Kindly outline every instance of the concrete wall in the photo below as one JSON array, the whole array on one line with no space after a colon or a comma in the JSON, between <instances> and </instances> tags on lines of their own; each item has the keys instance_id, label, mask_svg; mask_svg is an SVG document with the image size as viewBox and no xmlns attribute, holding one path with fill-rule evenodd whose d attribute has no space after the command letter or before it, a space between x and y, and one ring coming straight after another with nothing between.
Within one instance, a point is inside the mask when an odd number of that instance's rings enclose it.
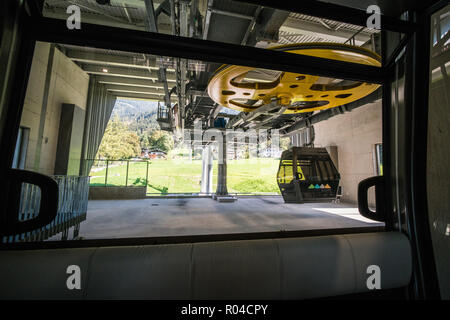
<instances>
[{"instance_id":1,"label":"concrete wall","mask_svg":"<svg viewBox=\"0 0 450 320\"><path fill-rule=\"evenodd\" d=\"M89 75L86 73L56 48L55 53L50 81L44 130L40 155L40 162L38 167L35 166L36 154L41 113L44 96L45 85L50 48L50 44L38 42L35 49L21 121L21 126L30 128L30 135L25 169L36 171L46 174L53 174L57 147L61 107L63 103L75 104L84 110L86 108L89 80Z\"/></svg>"},{"instance_id":2,"label":"concrete wall","mask_svg":"<svg viewBox=\"0 0 450 320\"><path fill-rule=\"evenodd\" d=\"M338 162L339 171L341 175L342 197L342 201L357 203L357 187L359 182L364 179L375 175L376 170L374 158L375 154L375 144L382 143L382 115L381 100L358 108L348 113L336 116L330 119L314 125L315 131L315 146L320 147L337 146ZM374 205L374 195L372 191L369 195L369 204Z\"/></svg>"},{"instance_id":3,"label":"concrete wall","mask_svg":"<svg viewBox=\"0 0 450 320\"><path fill-rule=\"evenodd\" d=\"M92 187L92 185L89 189L89 200L106 200L129 199L142 199L146 197L146 192L147 188L144 186L127 186L129 187L121 186L109 186L105 187L99 186Z\"/></svg>"}]
</instances>

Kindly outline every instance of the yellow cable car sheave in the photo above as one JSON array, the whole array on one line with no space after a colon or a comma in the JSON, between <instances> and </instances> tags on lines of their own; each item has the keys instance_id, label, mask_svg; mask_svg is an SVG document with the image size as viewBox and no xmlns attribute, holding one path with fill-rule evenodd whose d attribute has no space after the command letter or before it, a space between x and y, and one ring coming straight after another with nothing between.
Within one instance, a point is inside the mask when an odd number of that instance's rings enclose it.
<instances>
[{"instance_id":1,"label":"yellow cable car sheave","mask_svg":"<svg viewBox=\"0 0 450 320\"><path fill-rule=\"evenodd\" d=\"M223 106L243 112L250 112L277 99L281 105L288 106L284 114L301 113L327 109L346 104L360 99L375 91L380 85L361 82L336 79L303 74L284 72L233 65L223 65L216 72L210 81L208 87L208 93L212 100ZM291 45L274 47L270 49L297 54L301 54L330 59L374 66L381 66L381 60L380 56L369 50L360 47L333 43L304 43Z\"/></svg>"}]
</instances>

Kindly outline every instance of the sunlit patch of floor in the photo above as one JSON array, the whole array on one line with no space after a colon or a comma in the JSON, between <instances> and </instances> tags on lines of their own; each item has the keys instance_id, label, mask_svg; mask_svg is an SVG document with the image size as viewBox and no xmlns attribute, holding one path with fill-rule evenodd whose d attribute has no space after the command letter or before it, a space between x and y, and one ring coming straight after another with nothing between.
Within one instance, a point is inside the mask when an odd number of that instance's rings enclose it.
<instances>
[{"instance_id":1,"label":"sunlit patch of floor","mask_svg":"<svg viewBox=\"0 0 450 320\"><path fill-rule=\"evenodd\" d=\"M313 208L313 210L316 210L332 214L339 215L339 216L352 219L368 223L379 223L379 222L369 219L365 217L360 214L358 208L353 208L349 207L351 208Z\"/></svg>"}]
</instances>

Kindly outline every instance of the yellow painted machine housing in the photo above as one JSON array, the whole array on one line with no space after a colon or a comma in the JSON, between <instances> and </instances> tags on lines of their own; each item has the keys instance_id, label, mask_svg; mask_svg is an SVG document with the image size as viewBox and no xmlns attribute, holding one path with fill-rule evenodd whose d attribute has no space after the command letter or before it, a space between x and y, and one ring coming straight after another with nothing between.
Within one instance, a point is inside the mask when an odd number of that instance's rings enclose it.
<instances>
[{"instance_id":1,"label":"yellow painted machine housing","mask_svg":"<svg viewBox=\"0 0 450 320\"><path fill-rule=\"evenodd\" d=\"M251 112L262 106L271 102L274 98L278 99L281 105L289 106L284 113L288 114L309 112L337 107L360 99L370 94L378 88L378 84L349 81L342 81L316 76L296 73L282 72L275 81L267 82L249 82L244 80L247 74L258 68L230 65L222 65L213 76L208 85L208 93L212 100L223 106L243 112ZM380 56L369 50L360 47L342 44L330 43L304 43L274 47L269 49L342 61L362 64L381 67ZM246 100L259 101L254 104L242 103Z\"/></svg>"}]
</instances>

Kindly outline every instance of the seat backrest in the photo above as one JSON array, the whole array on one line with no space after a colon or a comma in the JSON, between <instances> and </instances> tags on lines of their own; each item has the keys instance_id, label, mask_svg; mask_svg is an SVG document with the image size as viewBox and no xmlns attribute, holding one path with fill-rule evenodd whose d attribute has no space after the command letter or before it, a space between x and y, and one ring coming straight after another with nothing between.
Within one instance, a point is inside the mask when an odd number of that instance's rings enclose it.
<instances>
[{"instance_id":1,"label":"seat backrest","mask_svg":"<svg viewBox=\"0 0 450 320\"><path fill-rule=\"evenodd\" d=\"M367 291L368 266L377 265L381 272L381 290L406 286L410 281L412 266L409 241L403 234L390 232L295 238L214 242L186 244L35 250L0 252L0 299L297 299L333 296ZM66 271L69 265L78 265L81 271L81 289L69 290L65 284L69 275Z\"/></svg>"}]
</instances>

